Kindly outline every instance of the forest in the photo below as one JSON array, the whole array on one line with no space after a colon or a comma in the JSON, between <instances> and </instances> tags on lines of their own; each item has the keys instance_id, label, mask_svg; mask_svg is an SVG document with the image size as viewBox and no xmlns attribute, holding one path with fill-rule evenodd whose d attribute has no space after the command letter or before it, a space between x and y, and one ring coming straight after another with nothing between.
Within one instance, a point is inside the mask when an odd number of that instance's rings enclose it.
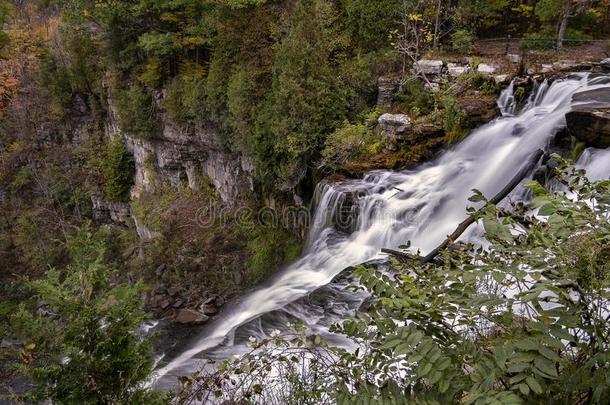
<instances>
[{"instance_id":1,"label":"forest","mask_svg":"<svg viewBox=\"0 0 610 405\"><path fill-rule=\"evenodd\" d=\"M610 400L610 1L599 0L0 0L0 404L605 404ZM463 231L446 238L467 217ZM512 182L502 199L491 198Z\"/></svg>"}]
</instances>

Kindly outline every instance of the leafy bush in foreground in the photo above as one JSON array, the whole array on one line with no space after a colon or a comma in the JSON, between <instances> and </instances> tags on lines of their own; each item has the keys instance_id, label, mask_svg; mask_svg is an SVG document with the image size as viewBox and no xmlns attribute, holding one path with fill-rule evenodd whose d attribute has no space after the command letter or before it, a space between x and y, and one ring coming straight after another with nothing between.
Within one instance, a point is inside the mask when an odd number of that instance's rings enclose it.
<instances>
[{"instance_id":1,"label":"leafy bush in foreground","mask_svg":"<svg viewBox=\"0 0 610 405\"><path fill-rule=\"evenodd\" d=\"M218 373L186 381L186 389L181 398L185 404L197 396L213 395L232 400L246 399L252 403L273 403L278 398L298 398L305 392L313 393L303 403L337 403L439 404L608 403L610 396L610 328L608 321L610 274L610 224L607 213L610 207L610 181L591 183L579 173L560 173L557 179L571 193L547 191L536 182L528 185L534 197L529 205L517 204L507 209L488 204L475 215L484 225L490 249L467 246L444 252L440 263L423 265L417 262L392 264L393 277L362 266L355 271L361 283L372 295L372 303L367 312L334 328L358 344L359 350L352 352L326 346L316 337L299 336L290 342L278 337L256 344L251 353L222 367ZM485 201L478 193L472 201ZM234 386L230 380L243 382Z\"/></svg>"}]
</instances>

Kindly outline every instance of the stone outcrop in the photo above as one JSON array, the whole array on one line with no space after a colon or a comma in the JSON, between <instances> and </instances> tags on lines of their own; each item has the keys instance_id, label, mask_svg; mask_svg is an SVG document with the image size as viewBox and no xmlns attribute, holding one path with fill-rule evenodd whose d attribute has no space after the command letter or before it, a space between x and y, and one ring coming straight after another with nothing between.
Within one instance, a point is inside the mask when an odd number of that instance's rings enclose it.
<instances>
[{"instance_id":1,"label":"stone outcrop","mask_svg":"<svg viewBox=\"0 0 610 405\"><path fill-rule=\"evenodd\" d=\"M450 77L454 78L458 77L463 74L467 73L470 69L471 68L467 65L460 64L456 63L448 63L447 66L447 73Z\"/></svg>"},{"instance_id":2,"label":"stone outcrop","mask_svg":"<svg viewBox=\"0 0 610 405\"><path fill-rule=\"evenodd\" d=\"M444 62L441 60L430 60L422 59L417 62L414 67L417 71L422 73L426 75L439 75L443 73Z\"/></svg>"},{"instance_id":3,"label":"stone outcrop","mask_svg":"<svg viewBox=\"0 0 610 405\"><path fill-rule=\"evenodd\" d=\"M593 64L589 62L580 62L569 60L561 60L556 62L552 65L554 70L558 72L568 72L581 71L592 70Z\"/></svg>"},{"instance_id":4,"label":"stone outcrop","mask_svg":"<svg viewBox=\"0 0 610 405\"><path fill-rule=\"evenodd\" d=\"M382 115L378 120L379 127L382 139L383 139L390 149L394 149L402 141L406 140L410 134L411 124L411 120L407 114L391 114L387 113Z\"/></svg>"},{"instance_id":5,"label":"stone outcrop","mask_svg":"<svg viewBox=\"0 0 610 405\"><path fill-rule=\"evenodd\" d=\"M94 195L91 197L92 205L92 213L93 221L98 224L113 224L125 226L128 225L131 212L129 205L125 203L115 203L106 201L98 196Z\"/></svg>"},{"instance_id":6,"label":"stone outcrop","mask_svg":"<svg viewBox=\"0 0 610 405\"><path fill-rule=\"evenodd\" d=\"M168 184L175 185L184 183L194 190L198 189L202 179L206 177L210 179L223 202L228 205L237 205L247 193L253 190L253 165L243 156L229 150L224 146L215 127L209 124L184 127L178 126L162 116L160 130L144 138L125 133L117 126L116 111L109 99L110 121L107 127L108 135L119 134L123 136L129 150L133 154L136 167L135 184L131 193L136 198L142 191L152 191L159 184Z\"/></svg>"},{"instance_id":7,"label":"stone outcrop","mask_svg":"<svg viewBox=\"0 0 610 405\"><path fill-rule=\"evenodd\" d=\"M477 68L477 71L480 73L486 74L490 75L495 73L497 69L497 67L493 65L484 63L480 63Z\"/></svg>"},{"instance_id":8,"label":"stone outcrop","mask_svg":"<svg viewBox=\"0 0 610 405\"><path fill-rule=\"evenodd\" d=\"M386 76L378 78L378 91L377 106L384 108L390 108L392 104L395 92L398 88L399 83L399 79L392 77L387 77Z\"/></svg>"},{"instance_id":9,"label":"stone outcrop","mask_svg":"<svg viewBox=\"0 0 610 405\"><path fill-rule=\"evenodd\" d=\"M469 126L474 127L488 122L500 114L497 104L496 97L492 95L492 96L481 95L475 96L465 97L458 99L460 111L467 117Z\"/></svg>"}]
</instances>

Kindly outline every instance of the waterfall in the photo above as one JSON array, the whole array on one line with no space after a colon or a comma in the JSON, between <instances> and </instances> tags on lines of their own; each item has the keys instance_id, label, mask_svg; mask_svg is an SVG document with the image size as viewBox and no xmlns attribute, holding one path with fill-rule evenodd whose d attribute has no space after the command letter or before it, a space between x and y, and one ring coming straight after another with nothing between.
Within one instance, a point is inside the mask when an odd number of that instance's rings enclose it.
<instances>
[{"instance_id":1,"label":"waterfall","mask_svg":"<svg viewBox=\"0 0 610 405\"><path fill-rule=\"evenodd\" d=\"M522 112L514 116L514 82L503 92L498 101L504 115L472 132L466 139L433 161L407 171L373 171L360 180L351 180L335 184L321 184L316 192L317 205L305 251L301 258L288 266L266 285L246 296L212 323L204 327L188 349L156 372L157 384L167 387L175 384L175 377L193 372L200 365L198 358L221 359L243 352L248 336L265 337L274 329L285 329L286 321L299 320L312 332L332 339L337 338L328 332L328 326L354 313L364 297L345 288L347 281L335 279L345 268L377 258L383 258L379 250L384 247L393 248L411 240L412 248L427 252L439 244L465 217L467 205L477 205L467 201L475 187L488 197L495 195L513 176L532 152L539 148L547 148L551 138L565 126L565 114L571 109L573 93L605 86L589 79L585 73L563 80L540 84ZM579 164L590 169L597 178L607 178L610 171L610 155L608 151L589 150L583 156ZM349 207L353 223L348 231L336 227L337 215L344 207L348 194L352 202ZM520 198L517 189L512 197Z\"/></svg>"},{"instance_id":2,"label":"waterfall","mask_svg":"<svg viewBox=\"0 0 610 405\"><path fill-rule=\"evenodd\" d=\"M515 82L514 78L510 83L508 87L502 91L498 99L497 104L499 108L502 115L505 116L514 115L516 108L516 100L514 94Z\"/></svg>"}]
</instances>

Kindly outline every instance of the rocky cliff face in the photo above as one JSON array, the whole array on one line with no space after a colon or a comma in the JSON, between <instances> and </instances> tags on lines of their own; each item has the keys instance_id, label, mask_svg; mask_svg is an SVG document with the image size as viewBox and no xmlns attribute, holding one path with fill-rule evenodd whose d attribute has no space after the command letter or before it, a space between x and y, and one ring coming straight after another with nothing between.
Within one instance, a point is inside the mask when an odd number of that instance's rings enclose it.
<instances>
[{"instance_id":1,"label":"rocky cliff face","mask_svg":"<svg viewBox=\"0 0 610 405\"><path fill-rule=\"evenodd\" d=\"M162 115L161 126L158 132L145 139L123 132L117 123L117 112L112 100L109 100L109 119L106 130L108 136L119 134L124 137L127 146L134 157L136 169L132 196L136 198L144 191L152 191L157 184L168 184L175 185L186 182L192 190L197 190L205 176L210 179L224 204L234 206L253 190L253 165L243 156L227 149L223 144L215 128L207 124L190 127L179 127Z\"/></svg>"}]
</instances>

